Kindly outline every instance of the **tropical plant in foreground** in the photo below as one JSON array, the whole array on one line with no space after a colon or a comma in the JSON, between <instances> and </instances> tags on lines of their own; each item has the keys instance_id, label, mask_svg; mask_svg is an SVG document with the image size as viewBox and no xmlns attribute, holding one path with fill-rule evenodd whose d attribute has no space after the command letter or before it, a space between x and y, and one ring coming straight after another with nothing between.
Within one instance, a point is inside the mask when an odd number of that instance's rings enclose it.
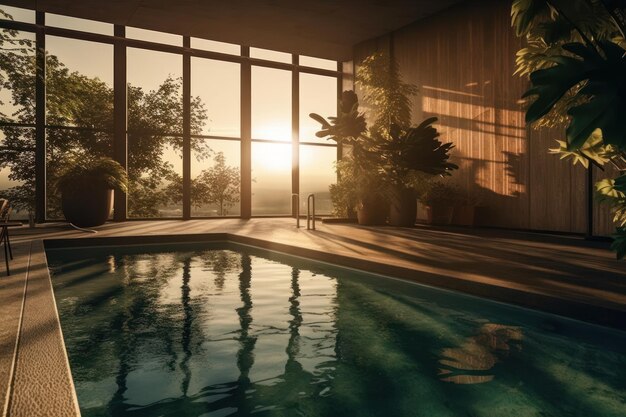
<instances>
[{"instance_id":1,"label":"tropical plant in foreground","mask_svg":"<svg viewBox=\"0 0 626 417\"><path fill-rule=\"evenodd\" d=\"M512 23L518 36L526 37L527 46L517 53L517 73L530 77L531 87L523 97L531 98L526 114L526 121L537 126L566 126L564 140L559 141L559 147L551 152L561 154L561 158L572 158L574 163L580 163L588 169L591 164L600 167L611 165L619 173L616 178L604 180L595 185L599 200L609 204L614 214L614 219L618 226L612 247L621 259L626 253L626 176L626 125L623 120L626 113L626 52L624 38L626 1L620 0L582 0L578 1L552 0L514 0L512 7Z\"/></svg>"}]
</instances>

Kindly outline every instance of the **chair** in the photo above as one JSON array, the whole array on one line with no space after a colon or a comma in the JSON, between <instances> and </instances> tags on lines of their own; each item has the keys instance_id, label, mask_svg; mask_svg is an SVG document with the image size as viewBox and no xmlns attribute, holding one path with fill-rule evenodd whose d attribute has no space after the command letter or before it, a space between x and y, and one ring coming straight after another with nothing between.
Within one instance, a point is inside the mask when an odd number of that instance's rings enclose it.
<instances>
[{"instance_id":1,"label":"chair","mask_svg":"<svg viewBox=\"0 0 626 417\"><path fill-rule=\"evenodd\" d=\"M10 243L9 228L12 227L21 226L21 223L15 222L9 222L11 210L11 208L8 200L4 199L0 199L0 244L3 244L4 248L5 262L6 266L7 276L11 274L10 273L9 260L13 259L12 249Z\"/></svg>"}]
</instances>

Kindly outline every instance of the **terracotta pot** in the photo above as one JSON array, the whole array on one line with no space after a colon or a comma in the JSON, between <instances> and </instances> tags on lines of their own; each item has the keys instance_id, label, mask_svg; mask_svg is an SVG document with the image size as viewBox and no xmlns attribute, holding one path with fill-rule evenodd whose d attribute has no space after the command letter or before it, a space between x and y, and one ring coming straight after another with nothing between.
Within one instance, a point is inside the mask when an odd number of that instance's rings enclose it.
<instances>
[{"instance_id":1,"label":"terracotta pot","mask_svg":"<svg viewBox=\"0 0 626 417\"><path fill-rule=\"evenodd\" d=\"M454 206L427 206L427 215L428 223L435 225L447 225L451 224L454 213Z\"/></svg>"},{"instance_id":2,"label":"terracotta pot","mask_svg":"<svg viewBox=\"0 0 626 417\"><path fill-rule=\"evenodd\" d=\"M475 215L476 211L475 206L471 206L458 206L454 208L454 213L452 223L456 225L468 226L473 227L475 224Z\"/></svg>"},{"instance_id":3,"label":"terracotta pot","mask_svg":"<svg viewBox=\"0 0 626 417\"><path fill-rule=\"evenodd\" d=\"M113 190L96 187L89 189L81 190L78 192L64 192L62 195L62 207L63 213L67 221L79 227L92 227L104 224L109 217L113 207Z\"/></svg>"},{"instance_id":4,"label":"terracotta pot","mask_svg":"<svg viewBox=\"0 0 626 417\"><path fill-rule=\"evenodd\" d=\"M398 189L393 192L391 200L389 215L389 224L393 226L412 227L416 224L417 210L417 200L414 191L409 189Z\"/></svg>"},{"instance_id":5,"label":"terracotta pot","mask_svg":"<svg viewBox=\"0 0 626 417\"><path fill-rule=\"evenodd\" d=\"M362 199L357 208L357 217L359 225L384 225L386 221L387 211L388 208L384 199L380 196L376 195L372 195Z\"/></svg>"}]
</instances>

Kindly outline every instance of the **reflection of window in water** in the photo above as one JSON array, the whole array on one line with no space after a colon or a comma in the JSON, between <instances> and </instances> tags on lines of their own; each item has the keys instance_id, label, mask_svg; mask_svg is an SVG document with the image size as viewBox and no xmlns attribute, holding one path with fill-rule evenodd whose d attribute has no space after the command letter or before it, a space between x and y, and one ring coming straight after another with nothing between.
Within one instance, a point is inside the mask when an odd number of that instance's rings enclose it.
<instances>
[{"instance_id":1,"label":"reflection of window in water","mask_svg":"<svg viewBox=\"0 0 626 417\"><path fill-rule=\"evenodd\" d=\"M522 330L518 327L489 323L482 326L477 335L470 337L458 348L445 348L441 353L439 376L442 381L460 384L472 384L488 382L494 379L494 374L490 371L498 361L508 356L511 349L521 350L521 342L523 338Z\"/></svg>"}]
</instances>

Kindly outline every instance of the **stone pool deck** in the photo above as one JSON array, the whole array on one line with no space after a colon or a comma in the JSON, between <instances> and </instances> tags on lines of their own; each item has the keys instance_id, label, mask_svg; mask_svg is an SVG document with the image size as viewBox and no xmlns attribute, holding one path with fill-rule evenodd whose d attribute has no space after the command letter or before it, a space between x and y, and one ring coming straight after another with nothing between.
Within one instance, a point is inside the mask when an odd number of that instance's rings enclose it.
<instances>
[{"instance_id":1,"label":"stone pool deck","mask_svg":"<svg viewBox=\"0 0 626 417\"><path fill-rule=\"evenodd\" d=\"M79 415L46 265L42 239L51 244L67 244L66 239L77 239L72 245L143 243L155 239L167 242L191 240L222 239L254 245L376 273L388 275L619 328L626 329L626 261L617 262L607 243L589 242L577 237L482 229L416 227L412 228L378 227L373 228L347 224L317 224L317 230L295 229L295 219L243 219L178 221L133 221L103 225L96 234L77 231L64 224L47 224L33 229L25 228L11 230L15 259L11 262L12 274L9 278L0 268L0 416L68 416Z\"/></svg>"}]
</instances>

